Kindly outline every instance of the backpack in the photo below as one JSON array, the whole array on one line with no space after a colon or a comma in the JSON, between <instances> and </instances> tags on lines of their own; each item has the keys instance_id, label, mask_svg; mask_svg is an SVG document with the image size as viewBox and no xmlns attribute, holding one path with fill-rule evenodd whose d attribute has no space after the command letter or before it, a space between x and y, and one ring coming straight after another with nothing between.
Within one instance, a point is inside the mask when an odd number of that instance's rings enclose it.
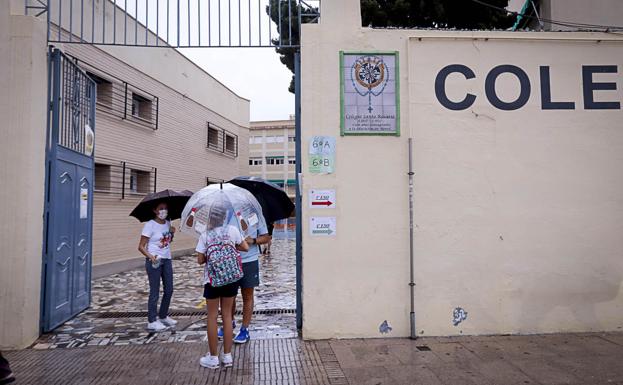
<instances>
[{"instance_id":1,"label":"backpack","mask_svg":"<svg viewBox=\"0 0 623 385\"><path fill-rule=\"evenodd\" d=\"M231 241L223 240L219 236L220 241L208 245L206 252L207 261L205 269L205 279L209 282L212 287L220 287L239 281L243 276L242 263L241 256L239 252Z\"/></svg>"}]
</instances>

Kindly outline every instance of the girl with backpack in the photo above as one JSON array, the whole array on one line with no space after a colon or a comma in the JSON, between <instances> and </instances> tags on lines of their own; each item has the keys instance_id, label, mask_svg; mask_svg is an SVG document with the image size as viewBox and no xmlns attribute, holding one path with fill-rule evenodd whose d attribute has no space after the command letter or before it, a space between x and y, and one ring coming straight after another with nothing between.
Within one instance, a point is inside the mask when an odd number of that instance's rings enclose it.
<instances>
[{"instance_id":1,"label":"girl with backpack","mask_svg":"<svg viewBox=\"0 0 623 385\"><path fill-rule=\"evenodd\" d=\"M242 265L239 251L249 251L249 246L236 226L226 224L226 211L212 206L206 230L200 237L196 248L198 264L204 265L204 295L207 305L207 329L209 352L199 360L201 366L212 369L219 369L221 361L224 367L233 367L233 359L231 353L233 343L232 312L234 300L238 292L238 282L242 277ZM220 306L224 330L223 353L220 362L218 357L217 318Z\"/></svg>"}]
</instances>

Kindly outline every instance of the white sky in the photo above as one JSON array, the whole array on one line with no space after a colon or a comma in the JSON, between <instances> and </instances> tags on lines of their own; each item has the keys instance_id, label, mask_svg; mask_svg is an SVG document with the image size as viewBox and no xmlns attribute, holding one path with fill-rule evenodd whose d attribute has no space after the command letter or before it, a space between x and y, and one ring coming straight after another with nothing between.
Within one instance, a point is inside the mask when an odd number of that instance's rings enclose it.
<instances>
[{"instance_id":1,"label":"white sky","mask_svg":"<svg viewBox=\"0 0 623 385\"><path fill-rule=\"evenodd\" d=\"M138 15L137 19L150 28L152 32L159 31L159 36L173 44L177 41L181 46L230 45L254 46L267 45L270 39L278 36L276 25L271 22L266 12L267 0L111 0L120 7L126 7L130 15ZM250 100L250 121L286 119L294 112L294 95L288 91L292 74L280 61L278 55L273 47L259 48L179 48L181 52L237 94Z\"/></svg>"},{"instance_id":2,"label":"white sky","mask_svg":"<svg viewBox=\"0 0 623 385\"><path fill-rule=\"evenodd\" d=\"M290 70L280 62L279 56L273 48L188 48L179 50L237 94L251 101L250 111L251 121L281 119L288 119L290 115L294 113L294 95L288 91L292 74Z\"/></svg>"}]
</instances>

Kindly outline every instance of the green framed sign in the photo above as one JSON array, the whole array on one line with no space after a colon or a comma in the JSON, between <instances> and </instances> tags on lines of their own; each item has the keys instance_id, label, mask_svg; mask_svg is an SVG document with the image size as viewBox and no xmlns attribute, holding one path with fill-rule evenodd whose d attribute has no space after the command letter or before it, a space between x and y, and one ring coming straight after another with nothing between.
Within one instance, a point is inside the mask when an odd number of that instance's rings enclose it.
<instances>
[{"instance_id":1,"label":"green framed sign","mask_svg":"<svg viewBox=\"0 0 623 385\"><path fill-rule=\"evenodd\" d=\"M395 51L383 52L384 51L352 52L340 51L340 69L341 135L379 135L400 136L400 88L399 65L399 52Z\"/></svg>"}]
</instances>

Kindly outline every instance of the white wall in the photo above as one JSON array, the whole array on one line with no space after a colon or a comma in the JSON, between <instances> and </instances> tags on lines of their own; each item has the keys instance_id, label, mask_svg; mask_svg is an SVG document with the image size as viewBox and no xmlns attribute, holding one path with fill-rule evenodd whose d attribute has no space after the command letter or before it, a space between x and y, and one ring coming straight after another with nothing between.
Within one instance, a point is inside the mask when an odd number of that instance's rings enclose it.
<instances>
[{"instance_id":1,"label":"white wall","mask_svg":"<svg viewBox=\"0 0 623 385\"><path fill-rule=\"evenodd\" d=\"M617 82L618 91L596 91L596 100L622 101L623 39L614 35L576 33L572 34L412 31L387 31L358 28L358 0L323 3L321 25L304 25L302 56L303 206L303 271L304 338L380 337L379 325L386 319L392 328L391 336L409 336L409 267L407 138L414 137L415 215L416 328L419 335L435 335L615 330L623 326L623 236L623 200L619 191L623 188L621 110L584 111L581 76L582 65L618 65L619 74L595 74L595 81ZM340 137L339 50L400 51L402 137ZM533 89L527 105L516 111L502 111L491 106L484 96L484 79L489 70L499 64L513 64L527 71ZM478 96L475 105L464 111L451 111L440 105L435 95L435 78L441 67L458 63L470 66L477 76L470 81L454 74L447 81L448 97L459 101L468 91ZM312 135L329 135L337 138L336 173L326 176L308 174L307 147ZM575 101L575 111L542 111L539 74L540 65L551 65L553 101ZM337 189L337 209L331 210L308 209L307 192L313 188ZM310 216L337 216L337 236L321 239L307 234ZM511 100L519 94L516 79L503 74L496 88L502 100ZM456 327L451 323L454 308L465 308L469 317Z\"/></svg>"},{"instance_id":2,"label":"white wall","mask_svg":"<svg viewBox=\"0 0 623 385\"><path fill-rule=\"evenodd\" d=\"M0 225L0 242L3 246L0 255L0 349L23 347L38 337L42 252L42 225L44 200L46 118L47 74L45 24L28 16L11 15L9 2L3 2L0 6L0 113L2 119L0 126L0 210L4 218Z\"/></svg>"}]
</instances>

